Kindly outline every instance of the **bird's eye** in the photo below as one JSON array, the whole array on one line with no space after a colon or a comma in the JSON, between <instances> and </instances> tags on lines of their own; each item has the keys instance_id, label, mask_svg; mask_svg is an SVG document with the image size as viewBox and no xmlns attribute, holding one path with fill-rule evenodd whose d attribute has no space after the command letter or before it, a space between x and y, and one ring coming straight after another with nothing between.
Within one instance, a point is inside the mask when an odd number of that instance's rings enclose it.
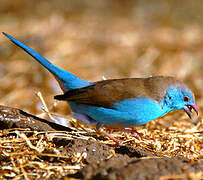
<instances>
[{"instance_id":1,"label":"bird's eye","mask_svg":"<svg viewBox=\"0 0 203 180\"><path fill-rule=\"evenodd\" d=\"M186 102L190 101L189 100L189 99L186 95L184 98L185 103Z\"/></svg>"}]
</instances>

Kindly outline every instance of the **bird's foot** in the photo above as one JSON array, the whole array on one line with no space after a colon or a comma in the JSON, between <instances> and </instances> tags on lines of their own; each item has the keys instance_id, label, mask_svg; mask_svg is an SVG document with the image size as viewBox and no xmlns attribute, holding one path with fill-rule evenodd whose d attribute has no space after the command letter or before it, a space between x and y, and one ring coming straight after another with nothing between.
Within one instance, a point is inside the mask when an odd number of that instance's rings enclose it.
<instances>
[{"instance_id":1,"label":"bird's foot","mask_svg":"<svg viewBox=\"0 0 203 180\"><path fill-rule=\"evenodd\" d=\"M96 125L96 129L99 134L102 134L107 137L111 140L115 142L117 147L118 145L120 147L125 145L117 139L112 136L108 133L102 128L103 126L104 125L99 123Z\"/></svg>"},{"instance_id":2,"label":"bird's foot","mask_svg":"<svg viewBox=\"0 0 203 180\"><path fill-rule=\"evenodd\" d=\"M115 142L117 146L123 146L124 144L117 139L115 138L105 131L103 130L105 129L100 129L97 131L101 134L102 134L107 137L111 140Z\"/></svg>"},{"instance_id":3,"label":"bird's foot","mask_svg":"<svg viewBox=\"0 0 203 180\"><path fill-rule=\"evenodd\" d=\"M139 140L145 139L150 140L156 141L154 140L156 139L151 138L148 136L146 136L142 133L137 132L135 129L125 129L125 132L129 134Z\"/></svg>"}]
</instances>

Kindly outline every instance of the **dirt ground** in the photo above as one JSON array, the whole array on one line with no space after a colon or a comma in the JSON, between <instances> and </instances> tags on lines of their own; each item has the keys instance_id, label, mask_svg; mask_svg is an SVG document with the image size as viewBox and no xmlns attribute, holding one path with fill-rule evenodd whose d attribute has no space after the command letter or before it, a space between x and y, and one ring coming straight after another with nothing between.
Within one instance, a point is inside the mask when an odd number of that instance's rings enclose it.
<instances>
[{"instance_id":1,"label":"dirt ground","mask_svg":"<svg viewBox=\"0 0 203 180\"><path fill-rule=\"evenodd\" d=\"M76 131L73 129L64 127L29 114L21 110L2 106L0 106L0 123L2 131L0 135L1 141L1 147L2 153L0 159L1 167L5 167L0 171L1 178L18 177L33 179L37 177L40 178L45 174L47 179L73 178L71 179L119 179L123 180L140 179L201 179L202 175L203 163L201 160L192 160L178 154L173 157L147 150L146 147L133 146L132 144L127 144L121 147L111 144L106 144L105 141L98 140L105 137L99 137L98 134L92 134L88 132L84 134L80 130ZM86 139L79 135L81 134L86 135ZM91 136L98 136L94 139L90 139ZM69 132L69 137L67 136L66 132ZM11 161L14 166L13 168L10 163ZM78 132L77 136L73 131ZM26 131L25 128L32 129ZM24 170L20 170L23 166ZM21 174L20 176L16 174Z\"/></svg>"}]
</instances>

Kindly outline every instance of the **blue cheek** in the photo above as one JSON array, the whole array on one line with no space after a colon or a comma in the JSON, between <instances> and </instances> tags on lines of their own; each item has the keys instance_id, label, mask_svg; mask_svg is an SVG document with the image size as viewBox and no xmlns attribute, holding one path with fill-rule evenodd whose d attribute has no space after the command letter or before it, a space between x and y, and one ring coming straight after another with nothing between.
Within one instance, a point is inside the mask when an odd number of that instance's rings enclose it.
<instances>
[{"instance_id":1,"label":"blue cheek","mask_svg":"<svg viewBox=\"0 0 203 180\"><path fill-rule=\"evenodd\" d=\"M114 103L111 107L112 109L101 107L91 106L74 103L73 102L69 103L73 112L75 112L83 114L88 116L95 120L97 122L109 125L131 126L139 125L144 124L150 121L158 118L162 116L171 110L166 109L162 109L160 104L159 103L148 98L137 98L135 99L127 99L120 102Z\"/></svg>"},{"instance_id":2,"label":"blue cheek","mask_svg":"<svg viewBox=\"0 0 203 180\"><path fill-rule=\"evenodd\" d=\"M193 100L192 96L193 96L191 92L192 91L190 91L186 89L178 89L171 87L169 87L167 91L167 94L168 96L166 96L165 102L164 102L166 106L170 107L171 110L175 110L184 108L184 106L191 103L195 101ZM184 100L184 96L186 96L190 97L191 100L190 103L189 102L185 102ZM172 98L170 99L169 99L169 95Z\"/></svg>"}]
</instances>

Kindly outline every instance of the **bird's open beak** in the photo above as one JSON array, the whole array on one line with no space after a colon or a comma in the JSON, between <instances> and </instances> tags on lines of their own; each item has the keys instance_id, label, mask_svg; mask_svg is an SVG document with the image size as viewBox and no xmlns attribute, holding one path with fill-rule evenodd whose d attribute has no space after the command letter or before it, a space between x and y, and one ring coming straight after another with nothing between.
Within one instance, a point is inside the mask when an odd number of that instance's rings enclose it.
<instances>
[{"instance_id":1,"label":"bird's open beak","mask_svg":"<svg viewBox=\"0 0 203 180\"><path fill-rule=\"evenodd\" d=\"M190 119L191 119L191 116L192 108L196 113L198 116L198 110L196 104L190 104L192 105L187 105L183 108L185 112L186 112Z\"/></svg>"}]
</instances>

